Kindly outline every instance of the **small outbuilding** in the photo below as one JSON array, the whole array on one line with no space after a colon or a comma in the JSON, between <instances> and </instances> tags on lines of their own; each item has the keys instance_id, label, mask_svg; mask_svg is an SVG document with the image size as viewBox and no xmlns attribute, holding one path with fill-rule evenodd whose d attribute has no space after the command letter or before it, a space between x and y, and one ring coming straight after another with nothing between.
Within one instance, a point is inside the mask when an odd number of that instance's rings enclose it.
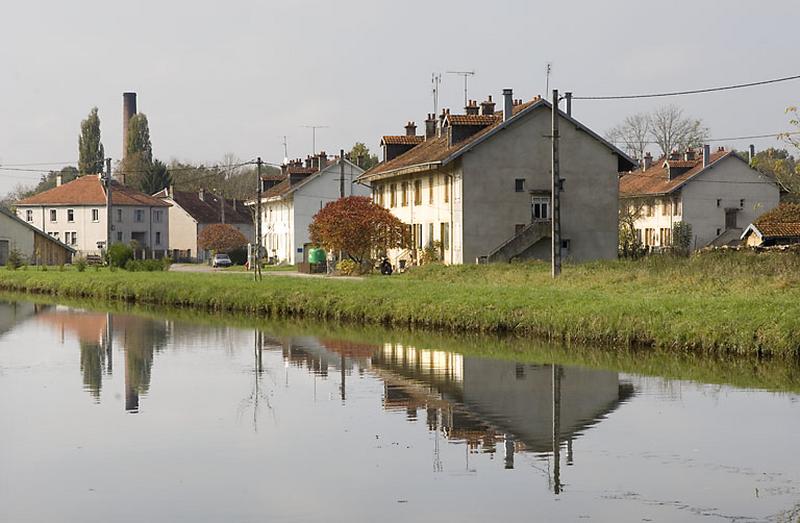
<instances>
[{"instance_id":1,"label":"small outbuilding","mask_svg":"<svg viewBox=\"0 0 800 523\"><path fill-rule=\"evenodd\" d=\"M0 206L0 265L4 266L7 262L10 253L16 250L23 256L26 263L37 265L58 265L71 263L76 250L19 218L13 213Z\"/></svg>"},{"instance_id":2,"label":"small outbuilding","mask_svg":"<svg viewBox=\"0 0 800 523\"><path fill-rule=\"evenodd\" d=\"M783 203L774 209L762 215L745 229L741 237L744 244L750 247L765 247L794 244L800 243L800 204L788 203Z\"/></svg>"}]
</instances>

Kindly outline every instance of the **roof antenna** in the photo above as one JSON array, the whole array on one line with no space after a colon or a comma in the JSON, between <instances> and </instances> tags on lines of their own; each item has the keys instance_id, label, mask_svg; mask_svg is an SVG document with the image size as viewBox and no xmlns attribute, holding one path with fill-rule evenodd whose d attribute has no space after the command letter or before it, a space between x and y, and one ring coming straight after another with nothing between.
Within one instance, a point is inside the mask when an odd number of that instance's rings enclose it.
<instances>
[{"instance_id":1,"label":"roof antenna","mask_svg":"<svg viewBox=\"0 0 800 523\"><path fill-rule=\"evenodd\" d=\"M433 114L436 115L438 114L439 93L441 81L441 73L432 73L431 82L432 82L433 108Z\"/></svg>"},{"instance_id":2,"label":"roof antenna","mask_svg":"<svg viewBox=\"0 0 800 523\"><path fill-rule=\"evenodd\" d=\"M288 147L287 138L285 134L283 137L282 143L284 151L284 157L283 164L287 166L289 162L288 157Z\"/></svg>"},{"instance_id":3,"label":"roof antenna","mask_svg":"<svg viewBox=\"0 0 800 523\"><path fill-rule=\"evenodd\" d=\"M464 77L464 106L466 107L468 104L468 78L475 75L477 73L473 70L469 71L447 71L447 74L452 74L459 75Z\"/></svg>"},{"instance_id":4,"label":"roof antenna","mask_svg":"<svg viewBox=\"0 0 800 523\"><path fill-rule=\"evenodd\" d=\"M552 62L547 62L546 65L546 83L545 96L547 96L550 91L549 90L549 83L550 77L552 73L552 66L553 66Z\"/></svg>"}]
</instances>

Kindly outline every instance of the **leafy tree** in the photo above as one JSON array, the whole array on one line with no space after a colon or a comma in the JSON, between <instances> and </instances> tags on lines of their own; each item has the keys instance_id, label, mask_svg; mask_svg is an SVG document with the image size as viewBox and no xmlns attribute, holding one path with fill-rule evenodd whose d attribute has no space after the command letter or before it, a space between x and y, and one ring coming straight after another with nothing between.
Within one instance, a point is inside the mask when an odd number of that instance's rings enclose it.
<instances>
[{"instance_id":1,"label":"leafy tree","mask_svg":"<svg viewBox=\"0 0 800 523\"><path fill-rule=\"evenodd\" d=\"M139 181L139 189L146 194L153 194L169 186L171 182L171 177L167 166L161 161L156 159L145 171Z\"/></svg>"},{"instance_id":2,"label":"leafy tree","mask_svg":"<svg viewBox=\"0 0 800 523\"><path fill-rule=\"evenodd\" d=\"M204 228L198 236L198 244L200 248L215 252L222 252L226 253L244 247L248 242L247 238L239 231L234 227L228 224L211 224Z\"/></svg>"},{"instance_id":3,"label":"leafy tree","mask_svg":"<svg viewBox=\"0 0 800 523\"><path fill-rule=\"evenodd\" d=\"M101 141L100 122L97 107L93 107L87 118L81 122L81 133L79 137L79 171L83 174L95 174L103 172L104 154L104 149Z\"/></svg>"},{"instance_id":4,"label":"leafy tree","mask_svg":"<svg viewBox=\"0 0 800 523\"><path fill-rule=\"evenodd\" d=\"M356 142L349 153L349 160L363 169L368 170L378 163L378 156L371 154L367 146L361 142Z\"/></svg>"},{"instance_id":5,"label":"leafy tree","mask_svg":"<svg viewBox=\"0 0 800 523\"><path fill-rule=\"evenodd\" d=\"M148 121L146 115L142 113L139 113L130 118L128 129L127 142L125 145L125 157L120 166L122 172L125 173L127 184L142 190L145 173L149 170L153 163L152 144L151 144Z\"/></svg>"},{"instance_id":6,"label":"leafy tree","mask_svg":"<svg viewBox=\"0 0 800 523\"><path fill-rule=\"evenodd\" d=\"M329 203L315 215L309 229L311 241L329 250L344 252L352 260L360 265L369 260L372 253L378 251L387 251L393 248L401 247L404 243L404 224L386 209L372 202L369 197L359 196L350 196Z\"/></svg>"}]
</instances>

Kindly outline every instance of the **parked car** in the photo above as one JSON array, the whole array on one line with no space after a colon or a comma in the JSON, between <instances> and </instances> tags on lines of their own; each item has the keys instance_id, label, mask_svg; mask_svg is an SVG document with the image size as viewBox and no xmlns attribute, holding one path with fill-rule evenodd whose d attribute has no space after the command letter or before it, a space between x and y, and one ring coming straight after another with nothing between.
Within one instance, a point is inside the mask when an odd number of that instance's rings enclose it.
<instances>
[{"instance_id":1,"label":"parked car","mask_svg":"<svg viewBox=\"0 0 800 523\"><path fill-rule=\"evenodd\" d=\"M215 254L212 259L212 267L216 268L219 267L229 267L233 264L228 254L221 253L219 254Z\"/></svg>"}]
</instances>

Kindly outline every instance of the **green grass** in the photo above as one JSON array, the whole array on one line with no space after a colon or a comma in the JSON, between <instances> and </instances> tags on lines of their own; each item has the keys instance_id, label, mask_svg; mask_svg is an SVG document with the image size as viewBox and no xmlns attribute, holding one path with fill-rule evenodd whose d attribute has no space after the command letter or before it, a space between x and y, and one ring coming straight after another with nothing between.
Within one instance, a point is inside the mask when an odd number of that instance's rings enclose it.
<instances>
[{"instance_id":1,"label":"green grass","mask_svg":"<svg viewBox=\"0 0 800 523\"><path fill-rule=\"evenodd\" d=\"M685 351L797 355L800 342L800 256L792 253L740 253L726 252L681 259L654 257L638 262L627 261L594 263L566 267L560 280L550 280L548 264L534 263L503 265L426 266L397 276L344 281L333 278L266 278L260 283L214 274L98 272L92 269L82 272L0 271L0 289L67 296L232 312L271 317L300 317L347 322L478 333L508 333L570 343L586 343L625 347L647 347Z\"/></svg>"}]
</instances>

